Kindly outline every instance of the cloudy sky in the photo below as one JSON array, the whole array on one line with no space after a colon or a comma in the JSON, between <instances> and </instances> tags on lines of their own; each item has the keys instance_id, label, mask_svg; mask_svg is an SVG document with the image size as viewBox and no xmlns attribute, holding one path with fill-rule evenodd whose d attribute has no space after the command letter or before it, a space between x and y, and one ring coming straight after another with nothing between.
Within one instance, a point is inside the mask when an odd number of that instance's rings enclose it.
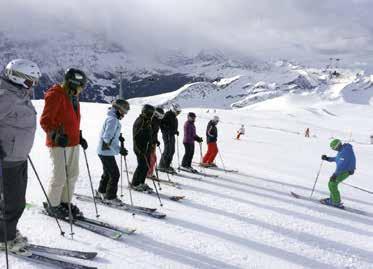
<instances>
[{"instance_id":1,"label":"cloudy sky","mask_svg":"<svg viewBox=\"0 0 373 269\"><path fill-rule=\"evenodd\" d=\"M193 53L202 49L216 49L234 54L270 58L290 57L295 59L300 58L327 58L332 57L353 58L360 61L372 59L373 51L373 0L83 0L0 0L0 29L10 31L35 35L42 31L57 31L56 24L62 24L69 29L82 28L86 30L104 34L110 40L121 43L127 49L141 53L150 53L173 49L179 49L188 53Z\"/></svg>"}]
</instances>

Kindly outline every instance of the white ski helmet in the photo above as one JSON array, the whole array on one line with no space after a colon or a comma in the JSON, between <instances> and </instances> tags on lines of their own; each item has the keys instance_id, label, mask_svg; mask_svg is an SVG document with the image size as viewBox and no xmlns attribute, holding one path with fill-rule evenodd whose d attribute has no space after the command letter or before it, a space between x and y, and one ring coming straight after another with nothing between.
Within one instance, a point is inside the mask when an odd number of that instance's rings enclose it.
<instances>
[{"instance_id":1,"label":"white ski helmet","mask_svg":"<svg viewBox=\"0 0 373 269\"><path fill-rule=\"evenodd\" d=\"M175 103L173 104L171 104L171 109L170 107L171 111L172 111L177 114L181 112L181 108L179 104Z\"/></svg>"},{"instance_id":2,"label":"white ski helmet","mask_svg":"<svg viewBox=\"0 0 373 269\"><path fill-rule=\"evenodd\" d=\"M219 116L215 115L215 117L214 115L212 121L217 122L215 123L219 122L220 118L219 120Z\"/></svg>"},{"instance_id":3,"label":"white ski helmet","mask_svg":"<svg viewBox=\"0 0 373 269\"><path fill-rule=\"evenodd\" d=\"M37 84L41 76L41 72L37 64L29 60L21 59L15 59L8 63L8 64L5 68L4 73L7 79L12 82L21 86L27 89L29 89Z\"/></svg>"}]
</instances>

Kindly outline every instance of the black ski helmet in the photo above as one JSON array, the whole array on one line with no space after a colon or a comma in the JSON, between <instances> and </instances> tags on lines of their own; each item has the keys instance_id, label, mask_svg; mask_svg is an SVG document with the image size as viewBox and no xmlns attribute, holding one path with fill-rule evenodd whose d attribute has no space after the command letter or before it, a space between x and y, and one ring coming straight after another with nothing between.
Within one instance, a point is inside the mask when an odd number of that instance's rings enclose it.
<instances>
[{"instance_id":1,"label":"black ski helmet","mask_svg":"<svg viewBox=\"0 0 373 269\"><path fill-rule=\"evenodd\" d=\"M84 89L87 83L87 77L84 72L78 69L74 68L70 68L66 70L64 77L64 83L67 85L68 89L72 91L74 95L76 93L78 87L82 87Z\"/></svg>"},{"instance_id":2,"label":"black ski helmet","mask_svg":"<svg viewBox=\"0 0 373 269\"><path fill-rule=\"evenodd\" d=\"M196 118L196 114L193 112L189 112L188 115L188 117L192 118Z\"/></svg>"},{"instance_id":3,"label":"black ski helmet","mask_svg":"<svg viewBox=\"0 0 373 269\"><path fill-rule=\"evenodd\" d=\"M153 106L149 104L145 104L142 109L142 113L145 117L150 118L152 117L155 111L155 110L154 106Z\"/></svg>"},{"instance_id":4,"label":"black ski helmet","mask_svg":"<svg viewBox=\"0 0 373 269\"><path fill-rule=\"evenodd\" d=\"M126 100L121 99L117 99L112 102L112 107L114 108L122 114L122 115L127 114L130 109L130 105L129 104Z\"/></svg>"},{"instance_id":5,"label":"black ski helmet","mask_svg":"<svg viewBox=\"0 0 373 269\"><path fill-rule=\"evenodd\" d=\"M163 108L159 106L155 108L154 116L157 118L161 120L162 119L163 119L165 113L164 112Z\"/></svg>"}]
</instances>

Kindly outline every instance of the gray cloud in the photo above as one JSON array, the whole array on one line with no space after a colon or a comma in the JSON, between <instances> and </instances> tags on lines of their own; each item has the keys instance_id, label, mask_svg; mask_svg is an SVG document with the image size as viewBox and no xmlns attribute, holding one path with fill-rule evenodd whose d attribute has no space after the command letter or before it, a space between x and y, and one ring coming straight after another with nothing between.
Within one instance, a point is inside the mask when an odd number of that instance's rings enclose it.
<instances>
[{"instance_id":1,"label":"gray cloud","mask_svg":"<svg viewBox=\"0 0 373 269\"><path fill-rule=\"evenodd\" d=\"M142 54L151 55L170 49L178 49L192 54L202 49L211 48L232 53L269 58L291 57L295 58L321 58L326 56L369 57L372 49L373 23L369 16L373 9L373 1L367 0L226 0L97 0L84 1L68 0L63 1L49 0L0 0L0 29L38 36L38 32L59 31L63 29L85 29L96 33L105 34L108 39L119 43L129 50Z\"/></svg>"}]
</instances>

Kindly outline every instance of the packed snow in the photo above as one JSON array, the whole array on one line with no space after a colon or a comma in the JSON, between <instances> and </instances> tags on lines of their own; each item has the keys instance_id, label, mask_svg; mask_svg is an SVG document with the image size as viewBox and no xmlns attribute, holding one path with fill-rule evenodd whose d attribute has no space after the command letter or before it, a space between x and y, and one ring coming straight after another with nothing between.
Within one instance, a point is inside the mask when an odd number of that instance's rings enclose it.
<instances>
[{"instance_id":1,"label":"packed snow","mask_svg":"<svg viewBox=\"0 0 373 269\"><path fill-rule=\"evenodd\" d=\"M61 238L54 220L39 213L39 209L33 208L26 210L18 226L31 242L46 245L88 251L98 251L98 258L92 261L77 262L101 268L193 268L215 269L233 268L373 268L373 218L362 216L308 201L298 200L290 196L290 190L309 197L321 162L320 156L324 154L333 155L328 145L333 136L352 143L357 157L357 171L345 182L373 191L372 174L373 148L371 144L373 108L367 105L346 102L342 85L332 93L339 92L339 99L325 98L317 93L299 94L288 94L239 109L232 110L214 109L214 101L206 107L185 106L179 118L180 131L189 111L197 113L197 133L203 137L207 123L215 114L220 116L218 144L221 153L216 160L217 164L228 169L238 169L239 173L227 173L205 169L204 172L220 176L218 178L204 177L197 181L172 175L171 179L181 184L181 190L163 184L161 193L187 196L180 202L164 200L161 208L156 197L132 191L135 204L157 208L168 216L162 220L141 216L99 206L100 219L122 226L135 227L138 231L133 235L125 236L119 241L114 241L75 227L74 240L69 239L69 224L61 223L67 235ZM102 170L100 162L95 152L101 127L109 105L81 103L83 134L90 144L87 152L94 186L97 188ZM39 125L34 146L30 155L46 187L51 168L48 151L44 143L45 135ZM341 184L340 188L344 205L373 213L373 195ZM129 170L133 171L136 165L132 147L132 125L140 110L139 100L133 100L129 114L122 120L125 145L130 151L128 158ZM323 198L328 196L327 182L335 167L333 163L324 163L316 187L314 197ZM29 203L40 205L45 200L39 185L30 167L27 199ZM90 194L89 180L83 154L81 154L80 167L80 176L76 189L77 193ZM10 257L11 268L47 268L41 265L32 264L15 257ZM95 216L93 204L74 200L89 218ZM126 173L123 177L123 199L129 203ZM239 140L234 139L240 125L245 124L246 132ZM154 103L167 100L161 96L145 99ZM36 100L35 105L40 116L44 102ZM200 162L200 151L197 145L193 161ZM305 128L310 128L311 138L304 138ZM1 268L5 268L4 253L0 253ZM184 151L180 137L179 146L181 159ZM173 165L177 168L178 156L175 152ZM167 179L166 175L160 173L162 179ZM203 153L207 148L203 142ZM346 89L351 94L355 92L350 89ZM365 92L373 92L369 87Z\"/></svg>"}]
</instances>

